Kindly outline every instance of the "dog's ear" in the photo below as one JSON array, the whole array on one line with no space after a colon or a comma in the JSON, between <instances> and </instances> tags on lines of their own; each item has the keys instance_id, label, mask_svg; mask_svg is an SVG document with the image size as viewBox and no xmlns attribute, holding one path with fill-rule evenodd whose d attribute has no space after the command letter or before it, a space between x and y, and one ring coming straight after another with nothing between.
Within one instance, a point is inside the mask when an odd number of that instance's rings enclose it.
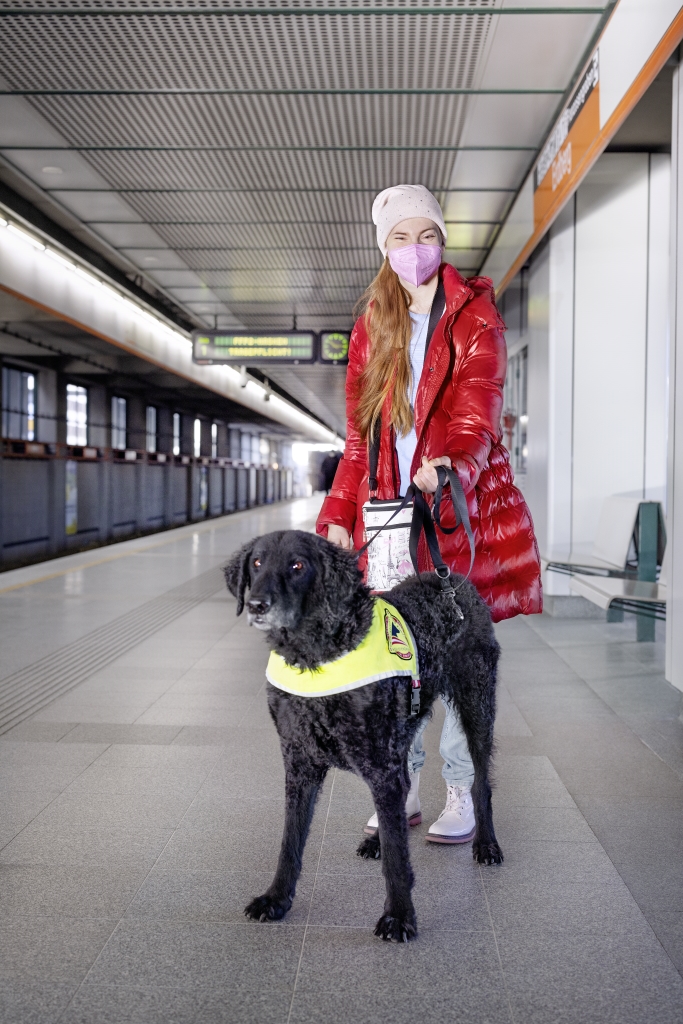
<instances>
[{"instance_id":1,"label":"dog's ear","mask_svg":"<svg viewBox=\"0 0 683 1024\"><path fill-rule=\"evenodd\" d=\"M236 615L238 616L242 613L244 605L244 597L246 589L249 584L249 566L255 541L254 539L240 549L223 568L224 575L228 589L237 599Z\"/></svg>"}]
</instances>

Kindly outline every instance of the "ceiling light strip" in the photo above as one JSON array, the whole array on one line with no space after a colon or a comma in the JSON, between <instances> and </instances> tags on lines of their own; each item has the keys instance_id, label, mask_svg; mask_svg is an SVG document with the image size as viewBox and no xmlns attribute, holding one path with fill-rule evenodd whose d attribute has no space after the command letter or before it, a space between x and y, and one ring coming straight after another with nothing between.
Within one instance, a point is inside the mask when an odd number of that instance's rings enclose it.
<instances>
[{"instance_id":1,"label":"ceiling light strip","mask_svg":"<svg viewBox=\"0 0 683 1024\"><path fill-rule=\"evenodd\" d=\"M163 88L47 88L0 90L0 96L47 97L136 97L159 96L163 97L226 96L236 97L259 96L429 96L521 95L564 95L564 90L560 88L449 88L398 88L243 88L221 87L181 87Z\"/></svg>"},{"instance_id":2,"label":"ceiling light strip","mask_svg":"<svg viewBox=\"0 0 683 1024\"><path fill-rule=\"evenodd\" d=\"M64 188L44 189L49 194L53 192L61 193L133 194L232 194L252 193L269 195L287 193L336 193L340 194L353 193L372 195L377 193L381 186L365 187L314 186L308 187L284 187L272 186L230 187L223 186L211 187L187 187L173 188L169 187L149 188L78 188L74 187ZM433 186L430 191L444 193L517 193L517 188L497 187L459 187Z\"/></svg>"},{"instance_id":3,"label":"ceiling light strip","mask_svg":"<svg viewBox=\"0 0 683 1024\"><path fill-rule=\"evenodd\" d=\"M167 323L130 297L70 258L71 254L60 252L49 237L45 240L17 224L0 217L0 228L35 251L38 257L47 258L57 267L70 273L83 282L84 286L96 289L95 295L102 296L102 301L113 300L121 311L142 321L147 328L160 333L163 343L179 345L182 356L188 356L191 351L191 340L187 335ZM334 432L287 402L270 394L267 388L257 381L249 379L247 388L260 402L240 402L240 396L245 392L239 386L239 373L228 367L220 367L218 379L214 373L206 374L207 380L197 380L194 375L187 378L192 381L248 407L264 416L319 439L323 433L327 444L327 438L338 440ZM183 376L181 369L170 364L162 367ZM261 410L260 401L266 401L266 395L272 404ZM140 358L149 358L142 349L135 349ZM81 324L82 329L92 334L87 324ZM222 386L211 385L215 377ZM63 317L56 309L53 314L61 319ZM24 295L26 301L34 302L29 295ZM109 338L112 344L120 345L114 338ZM104 337L99 331L96 336Z\"/></svg>"},{"instance_id":4,"label":"ceiling light strip","mask_svg":"<svg viewBox=\"0 0 683 1024\"><path fill-rule=\"evenodd\" d=\"M143 223L150 226L238 226L249 227L260 226L269 228L283 226L301 225L316 226L363 226L374 233L374 227L367 220L276 220L260 221L208 220L204 221L192 220L147 220ZM486 225L491 226L503 223L499 220L446 220L445 225ZM86 225L117 225L124 223L119 220L83 220ZM169 247L142 246L121 246L124 250L142 248L148 251L167 251ZM375 248L374 244L356 248Z\"/></svg>"},{"instance_id":5,"label":"ceiling light strip","mask_svg":"<svg viewBox=\"0 0 683 1024\"><path fill-rule=\"evenodd\" d=\"M603 13L604 7L564 6L493 8L461 8L434 6L426 7L413 6L399 7L274 7L168 7L97 7L48 7L0 8L0 17L156 17L162 16L185 17L274 17L300 17L361 16L365 17L388 16L434 16L479 17L510 16L569 15L599 16Z\"/></svg>"},{"instance_id":6,"label":"ceiling light strip","mask_svg":"<svg viewBox=\"0 0 683 1024\"><path fill-rule=\"evenodd\" d=\"M246 145L103 145L91 144L87 145L47 146L13 145L1 147L3 152L117 152L248 152L332 152L367 153L398 152L442 152L446 153L465 152L537 152L537 147L531 146L354 146Z\"/></svg>"}]
</instances>

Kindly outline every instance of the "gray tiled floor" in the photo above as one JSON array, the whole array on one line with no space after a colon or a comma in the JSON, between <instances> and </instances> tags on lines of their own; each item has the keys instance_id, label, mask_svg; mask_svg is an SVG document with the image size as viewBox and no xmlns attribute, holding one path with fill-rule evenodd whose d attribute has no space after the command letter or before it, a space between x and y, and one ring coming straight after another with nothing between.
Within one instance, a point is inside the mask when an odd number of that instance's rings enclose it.
<instances>
[{"instance_id":1,"label":"gray tiled floor","mask_svg":"<svg viewBox=\"0 0 683 1024\"><path fill-rule=\"evenodd\" d=\"M268 885L277 855L282 818L282 769L278 741L266 712L263 679L266 654L261 637L234 616L234 601L220 592L92 676L0 738L0 1022L77 1024L256 1022L260 1024L353 1024L377 1017L407 1024L417 1018L519 1024L622 1024L683 1021L683 697L663 680L663 642L636 644L634 625L534 617L497 626L502 648L494 813L506 860L501 868L476 869L468 847L430 847L423 834L444 803L437 748L441 708L427 734L428 759L421 786L425 822L410 833L420 938L405 948L381 943L370 933L384 903L381 866L354 856L362 825L373 807L361 781L339 773L328 778L316 812L295 905L283 924L258 926L241 915L245 901ZM305 501L239 515L0 576L2 678L222 562L235 547L257 532L293 525L310 529L317 502Z\"/></svg>"}]
</instances>

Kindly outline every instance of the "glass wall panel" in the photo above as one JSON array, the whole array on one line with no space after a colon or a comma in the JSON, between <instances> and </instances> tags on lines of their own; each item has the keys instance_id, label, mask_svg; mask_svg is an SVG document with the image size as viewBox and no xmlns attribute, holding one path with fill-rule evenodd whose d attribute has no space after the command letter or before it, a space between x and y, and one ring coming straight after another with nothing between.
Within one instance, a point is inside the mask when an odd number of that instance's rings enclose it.
<instances>
[{"instance_id":1,"label":"glass wall panel","mask_svg":"<svg viewBox=\"0 0 683 1024\"><path fill-rule=\"evenodd\" d=\"M112 448L121 450L126 448L127 406L127 402L125 398L114 396L111 401L112 443Z\"/></svg>"},{"instance_id":2,"label":"glass wall panel","mask_svg":"<svg viewBox=\"0 0 683 1024\"><path fill-rule=\"evenodd\" d=\"M88 397L86 388L68 383L66 388L67 396L66 423L66 444L83 446L87 444Z\"/></svg>"}]
</instances>

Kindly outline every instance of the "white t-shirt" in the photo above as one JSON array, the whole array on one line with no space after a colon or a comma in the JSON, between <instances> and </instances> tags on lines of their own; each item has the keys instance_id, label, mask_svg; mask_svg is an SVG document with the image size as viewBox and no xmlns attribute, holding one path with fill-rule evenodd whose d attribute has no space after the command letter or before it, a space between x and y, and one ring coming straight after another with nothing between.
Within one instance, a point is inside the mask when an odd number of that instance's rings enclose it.
<instances>
[{"instance_id":1,"label":"white t-shirt","mask_svg":"<svg viewBox=\"0 0 683 1024\"><path fill-rule=\"evenodd\" d=\"M409 396L411 408L413 408L416 394L424 363L426 338L430 313L421 314L410 312L411 321L413 326L410 344L410 359L412 374L412 382ZM408 487L412 481L410 474L411 466L417 443L414 425L408 434L402 437L397 437L396 444L400 476L400 495L404 496Z\"/></svg>"}]
</instances>

